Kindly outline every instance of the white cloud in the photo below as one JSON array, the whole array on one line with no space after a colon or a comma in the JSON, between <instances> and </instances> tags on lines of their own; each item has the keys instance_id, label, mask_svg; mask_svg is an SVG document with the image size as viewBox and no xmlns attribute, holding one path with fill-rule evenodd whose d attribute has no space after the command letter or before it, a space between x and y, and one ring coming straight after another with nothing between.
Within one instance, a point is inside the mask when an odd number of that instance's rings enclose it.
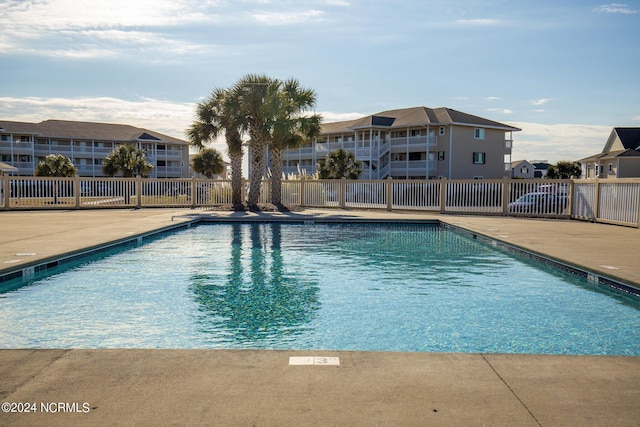
<instances>
[{"instance_id":1,"label":"white cloud","mask_svg":"<svg viewBox=\"0 0 640 427\"><path fill-rule=\"evenodd\" d=\"M546 159L553 163L562 160L578 160L592 155L601 152L611 131L611 126L571 124L560 124L550 125L528 122L510 122L509 124L521 128L521 132L514 133L514 143L512 157L515 160L528 159Z\"/></svg>"},{"instance_id":2,"label":"white cloud","mask_svg":"<svg viewBox=\"0 0 640 427\"><path fill-rule=\"evenodd\" d=\"M107 2L84 2L80 0L26 0L21 2L13 1L5 5L0 14L0 27L4 28L0 35L0 53L5 52L46 56L58 56L78 58L103 57L115 57L118 52L142 48L169 54L176 54L176 45L182 45L181 50L201 51L201 46L191 46L185 42L164 34L167 28L216 21L220 18L214 13L213 3L201 4L194 0L111 0ZM73 46L73 48L58 48L58 46ZM173 48L170 52L164 50L168 47Z\"/></svg>"},{"instance_id":3,"label":"white cloud","mask_svg":"<svg viewBox=\"0 0 640 427\"><path fill-rule=\"evenodd\" d=\"M513 111L509 109L494 108L490 108L486 110L490 112L491 112L507 114L512 114L513 112Z\"/></svg>"},{"instance_id":4,"label":"white cloud","mask_svg":"<svg viewBox=\"0 0 640 427\"><path fill-rule=\"evenodd\" d=\"M531 100L530 103L535 106L539 106L543 105L547 103L552 99L550 98L540 98L542 99Z\"/></svg>"},{"instance_id":5,"label":"white cloud","mask_svg":"<svg viewBox=\"0 0 640 427\"><path fill-rule=\"evenodd\" d=\"M601 5L593 9L593 11L599 13L622 14L637 14L639 10L631 9L627 4L617 3L611 3L609 4Z\"/></svg>"},{"instance_id":6,"label":"white cloud","mask_svg":"<svg viewBox=\"0 0 640 427\"><path fill-rule=\"evenodd\" d=\"M344 121L357 119L362 117L367 114L351 112L353 113L345 113L323 112L319 112L323 119L323 122L329 122Z\"/></svg>"},{"instance_id":7,"label":"white cloud","mask_svg":"<svg viewBox=\"0 0 640 427\"><path fill-rule=\"evenodd\" d=\"M128 100L106 97L58 98L39 98L35 97L25 98L0 97L0 116L4 120L14 121L37 122L49 119L53 119L127 124L160 132L178 138L184 139L186 130L193 118L196 103L177 103L148 98L142 98L135 100Z\"/></svg>"},{"instance_id":8,"label":"white cloud","mask_svg":"<svg viewBox=\"0 0 640 427\"><path fill-rule=\"evenodd\" d=\"M640 121L640 115L636 116L635 116L631 119L634 121Z\"/></svg>"},{"instance_id":9,"label":"white cloud","mask_svg":"<svg viewBox=\"0 0 640 427\"><path fill-rule=\"evenodd\" d=\"M341 0L325 0L324 3L331 6L340 6L344 7L351 6L351 5L349 2Z\"/></svg>"},{"instance_id":10,"label":"white cloud","mask_svg":"<svg viewBox=\"0 0 640 427\"><path fill-rule=\"evenodd\" d=\"M297 24L309 21L311 19L319 17L323 15L323 12L318 10L307 10L309 11L295 12L261 12L252 14L252 17L259 22L269 25L288 25Z\"/></svg>"},{"instance_id":11,"label":"white cloud","mask_svg":"<svg viewBox=\"0 0 640 427\"><path fill-rule=\"evenodd\" d=\"M210 19L198 6L198 2L194 0L111 0L107 2L87 2L80 0L27 0L19 2L11 2L4 7L2 22L6 23L11 22L11 26L18 26L57 31L68 29L102 28L178 26L187 23L199 22Z\"/></svg>"},{"instance_id":12,"label":"white cloud","mask_svg":"<svg viewBox=\"0 0 640 427\"><path fill-rule=\"evenodd\" d=\"M502 100L504 98L492 96L491 97L487 97L487 100L490 101Z\"/></svg>"},{"instance_id":13,"label":"white cloud","mask_svg":"<svg viewBox=\"0 0 640 427\"><path fill-rule=\"evenodd\" d=\"M489 26L504 25L503 21L495 19L460 19L456 21L456 24L468 26Z\"/></svg>"}]
</instances>

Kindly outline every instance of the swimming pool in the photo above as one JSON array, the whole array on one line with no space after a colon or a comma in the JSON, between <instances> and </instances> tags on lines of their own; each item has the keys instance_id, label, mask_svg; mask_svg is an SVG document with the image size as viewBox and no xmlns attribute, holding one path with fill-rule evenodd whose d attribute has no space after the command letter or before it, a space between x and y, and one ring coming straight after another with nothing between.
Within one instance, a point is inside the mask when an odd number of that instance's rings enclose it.
<instances>
[{"instance_id":1,"label":"swimming pool","mask_svg":"<svg viewBox=\"0 0 640 427\"><path fill-rule=\"evenodd\" d=\"M142 244L112 250L24 282L8 282L0 296L0 348L201 348L306 349L391 351L640 355L640 303L634 299L613 293L570 274L513 256L493 246L434 225L411 225L235 223L231 224L206 224L145 240Z\"/></svg>"}]
</instances>

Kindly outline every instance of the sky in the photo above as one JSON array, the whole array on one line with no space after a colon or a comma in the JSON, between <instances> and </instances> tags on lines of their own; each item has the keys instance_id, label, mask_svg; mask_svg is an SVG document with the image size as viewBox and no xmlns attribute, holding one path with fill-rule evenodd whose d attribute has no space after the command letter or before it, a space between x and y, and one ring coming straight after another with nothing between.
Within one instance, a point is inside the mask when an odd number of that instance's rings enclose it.
<instances>
[{"instance_id":1,"label":"sky","mask_svg":"<svg viewBox=\"0 0 640 427\"><path fill-rule=\"evenodd\" d=\"M447 107L521 128L514 136L512 160L576 160L600 152L614 126L640 126L640 0L612 3L595 0L395 0L111 0L103 2L83 0L0 0L0 120L38 122L49 119L90 121L130 124L186 140L185 131L194 119L195 104L208 96L213 88L230 86L247 73L265 74L276 79L296 78L303 86L315 90L318 99L316 110L327 121L346 120L390 109L421 106L433 108ZM224 152L223 143L214 145Z\"/></svg>"}]
</instances>

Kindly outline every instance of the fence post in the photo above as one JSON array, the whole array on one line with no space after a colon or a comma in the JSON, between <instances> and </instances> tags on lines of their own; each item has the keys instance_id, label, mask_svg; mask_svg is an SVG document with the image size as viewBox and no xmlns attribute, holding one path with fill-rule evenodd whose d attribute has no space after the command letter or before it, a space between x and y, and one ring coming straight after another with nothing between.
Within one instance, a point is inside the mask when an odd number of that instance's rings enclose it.
<instances>
[{"instance_id":1,"label":"fence post","mask_svg":"<svg viewBox=\"0 0 640 427\"><path fill-rule=\"evenodd\" d=\"M594 202L595 206L593 206L593 212L594 216L593 220L594 222L598 222L599 214L599 204L600 206L599 200L600 186L599 177L596 177L595 181Z\"/></svg>"},{"instance_id":2,"label":"fence post","mask_svg":"<svg viewBox=\"0 0 640 427\"><path fill-rule=\"evenodd\" d=\"M73 188L75 200L75 207L76 209L80 208L80 201L81 191L80 182L80 178L79 176L75 176L73 180Z\"/></svg>"},{"instance_id":3,"label":"fence post","mask_svg":"<svg viewBox=\"0 0 640 427\"><path fill-rule=\"evenodd\" d=\"M640 228L640 184L639 182L637 186L638 194L638 199L637 197L638 203L638 210L636 218L636 223L635 225Z\"/></svg>"},{"instance_id":4,"label":"fence post","mask_svg":"<svg viewBox=\"0 0 640 427\"><path fill-rule=\"evenodd\" d=\"M346 178L343 177L340 181L340 208L344 209L346 205Z\"/></svg>"},{"instance_id":5,"label":"fence post","mask_svg":"<svg viewBox=\"0 0 640 427\"><path fill-rule=\"evenodd\" d=\"M4 209L8 209L10 205L10 193L9 176L4 174L0 173L1 182L0 183L0 208Z\"/></svg>"},{"instance_id":6,"label":"fence post","mask_svg":"<svg viewBox=\"0 0 640 427\"><path fill-rule=\"evenodd\" d=\"M392 211L393 199L393 180L391 176L388 176L387 180L386 181L386 187L387 207L387 211Z\"/></svg>"},{"instance_id":7,"label":"fence post","mask_svg":"<svg viewBox=\"0 0 640 427\"><path fill-rule=\"evenodd\" d=\"M447 180L446 178L442 178L439 184L440 192L439 197L440 195L440 212L441 214L445 212L446 206L446 199L447 185Z\"/></svg>"},{"instance_id":8,"label":"fence post","mask_svg":"<svg viewBox=\"0 0 640 427\"><path fill-rule=\"evenodd\" d=\"M300 182L300 186L299 203L300 207L304 207L305 203L305 176L303 175L302 174Z\"/></svg>"},{"instance_id":9,"label":"fence post","mask_svg":"<svg viewBox=\"0 0 640 427\"><path fill-rule=\"evenodd\" d=\"M502 186L503 184L502 193L502 212L503 216L509 215L508 214L508 206L510 197L511 185L511 180L509 177L505 177L504 176Z\"/></svg>"},{"instance_id":10,"label":"fence post","mask_svg":"<svg viewBox=\"0 0 640 427\"><path fill-rule=\"evenodd\" d=\"M568 208L569 218L573 218L574 193L574 179L571 179L568 185L568 188L566 193L566 197L568 197Z\"/></svg>"},{"instance_id":11,"label":"fence post","mask_svg":"<svg viewBox=\"0 0 640 427\"><path fill-rule=\"evenodd\" d=\"M139 210L140 209L142 205L142 178L139 174L135 180L136 196L137 202L136 201L136 206Z\"/></svg>"},{"instance_id":12,"label":"fence post","mask_svg":"<svg viewBox=\"0 0 640 427\"><path fill-rule=\"evenodd\" d=\"M197 188L196 177L194 176L191 181L191 208L195 208L197 207L198 199Z\"/></svg>"}]
</instances>

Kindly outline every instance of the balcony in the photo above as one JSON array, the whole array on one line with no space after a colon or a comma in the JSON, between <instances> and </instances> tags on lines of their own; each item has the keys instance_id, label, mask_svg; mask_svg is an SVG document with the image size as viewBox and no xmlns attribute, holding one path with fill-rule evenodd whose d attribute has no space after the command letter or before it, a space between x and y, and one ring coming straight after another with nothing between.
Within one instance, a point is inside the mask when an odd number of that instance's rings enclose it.
<instances>
[{"instance_id":1,"label":"balcony","mask_svg":"<svg viewBox=\"0 0 640 427\"><path fill-rule=\"evenodd\" d=\"M415 173L420 172L432 171L436 169L436 160L418 160L416 161L391 161L391 168L395 174L400 171L408 171L410 176L412 171L415 175Z\"/></svg>"},{"instance_id":2,"label":"balcony","mask_svg":"<svg viewBox=\"0 0 640 427\"><path fill-rule=\"evenodd\" d=\"M437 138L434 134L430 136L405 137L395 138L391 138L391 143L392 149L396 147L408 147L416 146L414 147L436 146L437 142Z\"/></svg>"}]
</instances>

